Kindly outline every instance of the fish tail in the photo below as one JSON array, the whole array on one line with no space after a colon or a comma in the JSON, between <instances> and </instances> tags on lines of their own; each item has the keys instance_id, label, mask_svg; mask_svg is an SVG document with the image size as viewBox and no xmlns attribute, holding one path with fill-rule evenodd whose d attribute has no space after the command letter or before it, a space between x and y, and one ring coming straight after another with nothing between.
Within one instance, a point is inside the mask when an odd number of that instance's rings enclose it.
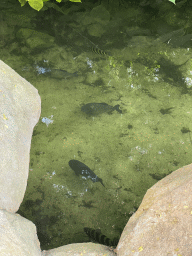
<instances>
[{"instance_id":1,"label":"fish tail","mask_svg":"<svg viewBox=\"0 0 192 256\"><path fill-rule=\"evenodd\" d=\"M120 105L115 105L113 109L120 113L122 113L122 110L119 109Z\"/></svg>"},{"instance_id":2,"label":"fish tail","mask_svg":"<svg viewBox=\"0 0 192 256\"><path fill-rule=\"evenodd\" d=\"M101 234L101 231L99 230L95 230L91 228L86 227L85 226L84 231L89 237L90 238L99 243L102 244L109 246L113 246L116 245L116 241L114 239L112 240L105 236L106 235Z\"/></svg>"},{"instance_id":3,"label":"fish tail","mask_svg":"<svg viewBox=\"0 0 192 256\"><path fill-rule=\"evenodd\" d=\"M105 187L105 186L102 181L103 180L100 180L101 184Z\"/></svg>"},{"instance_id":4,"label":"fish tail","mask_svg":"<svg viewBox=\"0 0 192 256\"><path fill-rule=\"evenodd\" d=\"M96 181L100 182L105 188L105 184L104 186L102 179L97 176L97 180Z\"/></svg>"},{"instance_id":5,"label":"fish tail","mask_svg":"<svg viewBox=\"0 0 192 256\"><path fill-rule=\"evenodd\" d=\"M92 47L92 51L95 53L99 54L100 55L107 55L107 53L106 52L102 50L97 47L93 48L95 47Z\"/></svg>"}]
</instances>

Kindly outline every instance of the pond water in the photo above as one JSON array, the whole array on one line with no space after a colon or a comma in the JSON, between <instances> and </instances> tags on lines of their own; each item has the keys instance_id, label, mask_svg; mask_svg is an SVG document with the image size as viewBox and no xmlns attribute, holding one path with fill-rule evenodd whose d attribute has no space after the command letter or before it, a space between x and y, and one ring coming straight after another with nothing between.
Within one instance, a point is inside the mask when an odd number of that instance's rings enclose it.
<instances>
[{"instance_id":1,"label":"pond water","mask_svg":"<svg viewBox=\"0 0 192 256\"><path fill-rule=\"evenodd\" d=\"M121 7L112 15L103 6L98 12L97 5L91 15L89 8L85 4L83 9L72 4L61 9L65 14L52 8L37 12L26 6L22 7L14 1L8 1L9 5L1 14L0 24L2 38L0 46L1 59L37 88L42 99L42 111L40 120L34 129L31 147L28 185L24 199L18 213L34 222L37 227L38 235L43 250L71 243L86 242L91 240L84 231L84 228L99 230L111 239L119 236L130 217L138 208L146 191L156 182L180 167L191 163L191 124L192 112L191 89L192 83L191 38L182 27L175 17L173 11L164 17L164 30L160 29L162 20L155 19L136 5L126 9ZM105 186L82 175L77 176L67 163L73 159L78 160L88 166L102 181ZM90 105L95 111L81 111L82 106L89 103L107 103L100 105ZM116 111L118 104L121 111Z\"/></svg>"}]
</instances>

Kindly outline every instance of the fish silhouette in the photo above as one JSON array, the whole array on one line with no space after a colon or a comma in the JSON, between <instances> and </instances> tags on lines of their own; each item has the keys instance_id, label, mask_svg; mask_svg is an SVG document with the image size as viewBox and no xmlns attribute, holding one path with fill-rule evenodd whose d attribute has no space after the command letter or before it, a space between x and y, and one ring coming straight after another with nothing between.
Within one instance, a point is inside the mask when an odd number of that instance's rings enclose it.
<instances>
[{"instance_id":1,"label":"fish silhouette","mask_svg":"<svg viewBox=\"0 0 192 256\"><path fill-rule=\"evenodd\" d=\"M91 116L95 116L106 112L106 113L110 114L111 113L115 110L119 112L119 113L123 113L122 112L119 108L120 105L115 105L114 107L109 105L106 103L90 103L83 105L81 108L81 110L87 114L87 115Z\"/></svg>"},{"instance_id":2,"label":"fish silhouette","mask_svg":"<svg viewBox=\"0 0 192 256\"><path fill-rule=\"evenodd\" d=\"M100 232L102 231L100 230L95 230L91 228L86 227L85 226L84 231L88 237L98 243L109 246L116 246L118 244L119 238L115 238L112 240L108 238Z\"/></svg>"},{"instance_id":3,"label":"fish silhouette","mask_svg":"<svg viewBox=\"0 0 192 256\"><path fill-rule=\"evenodd\" d=\"M74 171L77 176L82 175L82 179L83 178L87 179L88 178L92 180L94 182L99 182L105 187L101 178L100 178L87 166L81 162L77 160L70 160L69 163L69 165Z\"/></svg>"},{"instance_id":4,"label":"fish silhouette","mask_svg":"<svg viewBox=\"0 0 192 256\"><path fill-rule=\"evenodd\" d=\"M97 47L92 47L92 51L95 53L99 54L100 55L107 55L111 56L112 55L108 52L106 52L102 50Z\"/></svg>"},{"instance_id":5,"label":"fish silhouette","mask_svg":"<svg viewBox=\"0 0 192 256\"><path fill-rule=\"evenodd\" d=\"M67 79L69 78L78 76L78 73L76 72L72 73L65 71L67 70L57 69L52 69L51 68L50 73L51 78L62 79Z\"/></svg>"},{"instance_id":6,"label":"fish silhouette","mask_svg":"<svg viewBox=\"0 0 192 256\"><path fill-rule=\"evenodd\" d=\"M40 75L42 74L46 76L48 76L52 78L61 79L67 79L71 77L76 77L78 76L78 72L71 73L65 70L59 69L50 68L49 66L46 66L42 64L38 64L40 65L36 65L35 68L36 72Z\"/></svg>"}]
</instances>

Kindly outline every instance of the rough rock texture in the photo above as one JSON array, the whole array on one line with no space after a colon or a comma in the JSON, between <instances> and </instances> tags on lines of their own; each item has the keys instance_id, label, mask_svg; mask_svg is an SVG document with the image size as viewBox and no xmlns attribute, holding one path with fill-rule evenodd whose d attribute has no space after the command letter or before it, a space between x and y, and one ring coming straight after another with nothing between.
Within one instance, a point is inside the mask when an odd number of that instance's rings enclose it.
<instances>
[{"instance_id":1,"label":"rough rock texture","mask_svg":"<svg viewBox=\"0 0 192 256\"><path fill-rule=\"evenodd\" d=\"M81 255L87 256L85 255L94 256L115 256L116 254L115 252L108 247L103 245L91 243L81 243L77 244L71 244L54 249L42 252L42 256L83 256Z\"/></svg>"},{"instance_id":2,"label":"rough rock texture","mask_svg":"<svg viewBox=\"0 0 192 256\"><path fill-rule=\"evenodd\" d=\"M0 255L11 256L41 256L41 251L39 242L37 237L35 225L30 221L24 218L17 214L9 213L8 212L4 210L0 210Z\"/></svg>"},{"instance_id":3,"label":"rough rock texture","mask_svg":"<svg viewBox=\"0 0 192 256\"><path fill-rule=\"evenodd\" d=\"M38 121L40 116L41 106L41 101L37 90L28 82L3 62L0 60L0 209L5 209L10 212L16 212L18 209L23 199L27 183L29 164L29 155L33 128Z\"/></svg>"},{"instance_id":4,"label":"rough rock texture","mask_svg":"<svg viewBox=\"0 0 192 256\"><path fill-rule=\"evenodd\" d=\"M145 256L190 256L192 255L192 164L179 169L161 180L148 190L138 210L129 220L123 232L117 248L118 255Z\"/></svg>"}]
</instances>

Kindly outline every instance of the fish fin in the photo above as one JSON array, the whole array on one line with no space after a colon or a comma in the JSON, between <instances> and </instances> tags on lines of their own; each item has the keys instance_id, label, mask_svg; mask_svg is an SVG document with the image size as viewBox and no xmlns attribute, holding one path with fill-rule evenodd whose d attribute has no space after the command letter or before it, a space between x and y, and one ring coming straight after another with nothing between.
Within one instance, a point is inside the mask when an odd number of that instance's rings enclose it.
<instances>
[{"instance_id":1,"label":"fish fin","mask_svg":"<svg viewBox=\"0 0 192 256\"><path fill-rule=\"evenodd\" d=\"M103 186L105 187L105 186L102 181L103 180L100 181Z\"/></svg>"},{"instance_id":2,"label":"fish fin","mask_svg":"<svg viewBox=\"0 0 192 256\"><path fill-rule=\"evenodd\" d=\"M117 112L122 113L122 110L119 109L120 105L115 105L113 109L115 109Z\"/></svg>"}]
</instances>

